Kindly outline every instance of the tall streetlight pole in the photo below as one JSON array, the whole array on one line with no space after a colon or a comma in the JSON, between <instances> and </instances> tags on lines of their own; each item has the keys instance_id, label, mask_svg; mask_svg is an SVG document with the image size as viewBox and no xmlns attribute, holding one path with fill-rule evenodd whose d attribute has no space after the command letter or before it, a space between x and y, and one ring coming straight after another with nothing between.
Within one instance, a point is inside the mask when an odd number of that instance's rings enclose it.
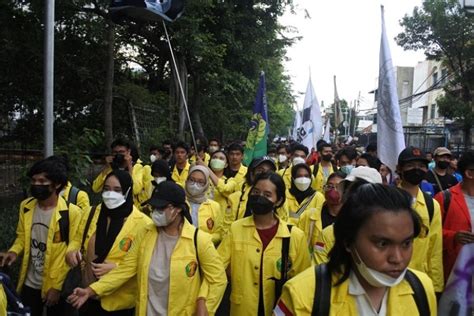
<instances>
[{"instance_id":1,"label":"tall streetlight pole","mask_svg":"<svg viewBox=\"0 0 474 316\"><path fill-rule=\"evenodd\" d=\"M47 157L53 155L53 145L54 137L53 139L54 117L54 27L55 5L55 0L46 0L45 9L45 19L44 26L45 24L44 45L44 156Z\"/></svg>"}]
</instances>

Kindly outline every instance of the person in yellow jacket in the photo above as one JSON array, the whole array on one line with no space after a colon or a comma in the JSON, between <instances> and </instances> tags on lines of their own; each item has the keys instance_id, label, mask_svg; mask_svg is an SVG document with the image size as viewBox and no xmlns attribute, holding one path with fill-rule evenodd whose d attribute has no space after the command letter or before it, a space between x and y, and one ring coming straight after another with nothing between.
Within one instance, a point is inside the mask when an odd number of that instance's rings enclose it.
<instances>
[{"instance_id":1,"label":"person in yellow jacket","mask_svg":"<svg viewBox=\"0 0 474 316\"><path fill-rule=\"evenodd\" d=\"M237 183L239 190L246 180L247 167L242 164L243 159L244 155L244 149L241 144L237 143L233 143L228 146L227 150L229 161L227 168L225 168L224 172L225 176L229 179L234 179Z\"/></svg>"},{"instance_id":2,"label":"person in yellow jacket","mask_svg":"<svg viewBox=\"0 0 474 316\"><path fill-rule=\"evenodd\" d=\"M185 201L185 192L180 186L170 181L159 184L148 202L154 210L151 215L154 224L149 225L139 235L133 243L129 252L119 266L85 289L77 288L69 298L75 308L79 308L90 297L96 295L100 297L110 295L131 279L136 278L138 285L135 316L166 315L214 315L223 295L226 284L225 271L221 260L212 242L210 235L193 227L189 211Z\"/></svg>"},{"instance_id":3,"label":"person in yellow jacket","mask_svg":"<svg viewBox=\"0 0 474 316\"><path fill-rule=\"evenodd\" d=\"M291 163L287 163L286 167L282 169L278 170L278 174L284 179L285 185L288 190L291 188L292 178L292 167L301 164L306 164L306 159L309 152L307 147L298 143L296 143L291 146Z\"/></svg>"},{"instance_id":4,"label":"person in yellow jacket","mask_svg":"<svg viewBox=\"0 0 474 316\"><path fill-rule=\"evenodd\" d=\"M273 171L271 172L276 172L276 166L273 160L268 156L264 156L260 158L255 158L250 164L245 179L246 179L240 190L233 193L229 196L229 202L230 206L227 210L224 216L224 234L226 234L233 222L244 217L251 215L250 209L246 208L249 193L253 183L258 174ZM277 214L282 220L287 221L288 219L288 208L287 208L286 199L283 204L277 208Z\"/></svg>"},{"instance_id":5,"label":"person in yellow jacket","mask_svg":"<svg viewBox=\"0 0 474 316\"><path fill-rule=\"evenodd\" d=\"M218 246L222 238L223 224L223 213L218 202L207 198L207 192L209 188L209 168L203 165L195 165L190 168L188 179L186 180L185 189L186 197L187 201L190 206L190 211L193 225L201 230L211 234L213 243Z\"/></svg>"},{"instance_id":6,"label":"person in yellow jacket","mask_svg":"<svg viewBox=\"0 0 474 316\"><path fill-rule=\"evenodd\" d=\"M132 180L127 171L115 170L106 177L102 194L102 203L85 213L78 230L73 240L69 245L66 260L69 266L74 267L81 264L86 283L94 281L102 277L120 265L141 230L151 223L150 218L136 208L133 204L133 199L131 194ZM135 297L137 288L136 280L130 280L108 296L102 296L100 300L90 299L87 305L81 310L80 314L93 316L108 315L134 315ZM80 245L84 237L84 245Z\"/></svg>"},{"instance_id":7,"label":"person in yellow jacket","mask_svg":"<svg viewBox=\"0 0 474 316\"><path fill-rule=\"evenodd\" d=\"M288 279L296 275L311 265L303 232L296 227L291 226L274 214L275 210L285 202L285 186L282 178L277 173L269 172L258 175L252 188L247 205L252 215L233 223L228 234L224 238L218 250L230 278L231 289L230 300L230 315L270 315L281 290L281 285ZM286 251L284 244L288 245Z\"/></svg>"},{"instance_id":8,"label":"person in yellow jacket","mask_svg":"<svg viewBox=\"0 0 474 316\"><path fill-rule=\"evenodd\" d=\"M175 163L172 169L171 174L172 180L184 188L186 179L187 179L189 172L190 164L187 158L189 151L189 147L186 143L182 142L178 142L175 147L173 152L175 161Z\"/></svg>"},{"instance_id":9,"label":"person in yellow jacket","mask_svg":"<svg viewBox=\"0 0 474 316\"><path fill-rule=\"evenodd\" d=\"M297 226L304 231L306 237L309 250L312 255L312 259L315 260L315 256L321 244L321 240L323 237L323 233L326 227L332 226L342 206L342 195L338 190L338 184L345 178L345 174L341 172L335 172L329 176L327 183L323 188L325 193L322 208L312 208L304 212L299 219Z\"/></svg>"},{"instance_id":10,"label":"person in yellow jacket","mask_svg":"<svg viewBox=\"0 0 474 316\"><path fill-rule=\"evenodd\" d=\"M426 274L415 270L407 269L412 256L414 239L421 231L419 217L411 208L411 196L402 190L380 184L369 184L360 185L348 198L341 210L334 225L335 237L336 241L328 263L310 268L287 282L283 289L282 294L274 311L274 315L319 315L323 314L334 315L385 315L389 316L408 315L437 315L436 298L432 282ZM323 288L327 295L323 295Z\"/></svg>"},{"instance_id":11,"label":"person in yellow jacket","mask_svg":"<svg viewBox=\"0 0 474 316\"><path fill-rule=\"evenodd\" d=\"M16 233L16 238L12 246L7 253L1 254L0 266L10 265L17 260L18 256L23 255L17 289L24 304L31 307L33 316L42 315L43 309L46 306L48 316L53 315L63 315L64 302L60 298L60 293L64 280L69 269L64 260L69 241L75 234L81 218L81 210L74 204L68 204L59 194L68 181L65 167L52 160L45 159L37 162L31 167L27 174L31 181L30 189L32 197L21 202L19 212L19 220Z\"/></svg>"},{"instance_id":12,"label":"person in yellow jacket","mask_svg":"<svg viewBox=\"0 0 474 316\"><path fill-rule=\"evenodd\" d=\"M318 151L321 158L321 162L312 166L312 172L314 179L312 186L315 190L322 193L323 191L323 186L326 184L328 176L337 170L332 164L333 154L332 147L329 143L321 142L318 147Z\"/></svg>"},{"instance_id":13,"label":"person in yellow jacket","mask_svg":"<svg viewBox=\"0 0 474 316\"><path fill-rule=\"evenodd\" d=\"M132 156L132 144L123 139L116 139L111 145L112 155L105 157L106 164L93 182L92 187L93 192L98 193L102 192L105 180L108 174L112 172L115 169L125 170L129 172L133 180L133 191L132 191L134 202L137 207L140 207L139 195L143 189L143 166L138 158Z\"/></svg>"},{"instance_id":14,"label":"person in yellow jacket","mask_svg":"<svg viewBox=\"0 0 474 316\"><path fill-rule=\"evenodd\" d=\"M288 222L297 226L301 216L310 210L320 212L325 200L324 195L316 191L311 187L312 179L310 167L306 163L303 163L292 166L291 170L291 185L286 194L286 201L289 213L289 217Z\"/></svg>"},{"instance_id":15,"label":"person in yellow jacket","mask_svg":"<svg viewBox=\"0 0 474 316\"><path fill-rule=\"evenodd\" d=\"M230 195L238 189L238 185L234 178L227 178L224 173L225 168L228 167L228 160L227 156L225 152L221 150L215 150L211 155L211 159L209 165L209 174L211 181L211 187L209 191L209 198L219 203L221 207L222 213L223 215L230 206L228 199Z\"/></svg>"},{"instance_id":16,"label":"person in yellow jacket","mask_svg":"<svg viewBox=\"0 0 474 316\"><path fill-rule=\"evenodd\" d=\"M189 162L191 165L195 164L199 160L201 160L207 167L209 164L210 160L210 156L207 152L206 153L207 149L206 145L202 144L197 144L197 154L194 149L194 145L191 149L191 151L195 153L189 158Z\"/></svg>"},{"instance_id":17,"label":"person in yellow jacket","mask_svg":"<svg viewBox=\"0 0 474 316\"><path fill-rule=\"evenodd\" d=\"M412 147L408 147L399 154L398 160L397 171L401 178L401 182L400 187L411 195L413 200L413 207L422 219L422 225L423 229L421 235L414 241L414 254L410 264L411 268L427 273L432 280L436 293L442 293L444 286L443 257L442 242L442 227L440 205L430 195L422 192L419 187L421 181L425 178L428 168L428 161L423 152L418 148Z\"/></svg>"}]
</instances>

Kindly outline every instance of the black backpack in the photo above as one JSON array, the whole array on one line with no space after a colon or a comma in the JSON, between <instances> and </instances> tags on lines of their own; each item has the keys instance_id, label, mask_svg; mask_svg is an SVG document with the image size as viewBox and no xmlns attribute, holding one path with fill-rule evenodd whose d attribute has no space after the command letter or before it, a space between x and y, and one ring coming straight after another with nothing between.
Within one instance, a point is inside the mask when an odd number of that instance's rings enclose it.
<instances>
[{"instance_id":1,"label":"black backpack","mask_svg":"<svg viewBox=\"0 0 474 316\"><path fill-rule=\"evenodd\" d=\"M331 283L331 274L326 264L322 264L314 267L315 271L316 286L314 295L312 313L313 316L328 316L330 311ZM429 304L425 290L420 280L414 273L407 269L405 276L405 278L408 282L413 290L413 296L420 316L430 316L430 311Z\"/></svg>"}]
</instances>

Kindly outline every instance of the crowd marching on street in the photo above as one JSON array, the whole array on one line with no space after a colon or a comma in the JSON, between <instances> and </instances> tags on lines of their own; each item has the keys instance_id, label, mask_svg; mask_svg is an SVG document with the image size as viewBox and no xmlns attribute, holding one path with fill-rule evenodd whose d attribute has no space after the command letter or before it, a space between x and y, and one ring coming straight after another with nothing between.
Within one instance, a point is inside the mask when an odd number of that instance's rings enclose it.
<instances>
[{"instance_id":1,"label":"crowd marching on street","mask_svg":"<svg viewBox=\"0 0 474 316\"><path fill-rule=\"evenodd\" d=\"M248 166L243 165L244 145L238 141L223 145L218 139L205 140L202 136L195 146L167 141L150 149L148 158L141 160L134 145L123 138L114 140L101 170L92 183L92 191L102 196L99 204L91 205L88 194L68 180L69 163L66 156L52 156L33 164L27 173L31 181L30 197L21 202L16 237L10 248L1 254L0 265L5 268L19 261L18 291L22 304L28 306L33 316L58 315L371 315L447 315L463 304L472 304L472 267L459 268L461 253L467 250L472 255L474 240L474 151L467 151L456 157L448 148L438 147L428 154L410 145L398 155L396 170L391 170L379 160L375 143L364 148L342 144L334 145L321 141L311 149L292 140L269 145L266 155L253 159ZM0 286L0 315L6 315L8 289ZM447 297L454 286L464 296L459 302ZM464 285L453 280L462 273L468 274Z\"/></svg>"}]
</instances>

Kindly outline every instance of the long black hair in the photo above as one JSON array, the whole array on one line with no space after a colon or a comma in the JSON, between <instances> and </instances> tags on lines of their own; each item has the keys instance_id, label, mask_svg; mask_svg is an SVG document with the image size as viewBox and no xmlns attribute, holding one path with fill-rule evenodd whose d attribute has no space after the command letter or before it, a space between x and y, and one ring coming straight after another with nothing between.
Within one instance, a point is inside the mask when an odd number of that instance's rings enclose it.
<instances>
[{"instance_id":1,"label":"long black hair","mask_svg":"<svg viewBox=\"0 0 474 316\"><path fill-rule=\"evenodd\" d=\"M353 244L359 231L375 212L406 212L410 214L413 220L414 238L419 235L421 228L421 222L419 216L411 207L412 197L406 192L398 188L377 184L367 183L359 186L347 196L334 225L335 244L329 254L329 258L328 267L331 273L336 273L342 275L337 283L338 285L344 282L349 276L350 272L353 268L351 258L346 249Z\"/></svg>"}]
</instances>

